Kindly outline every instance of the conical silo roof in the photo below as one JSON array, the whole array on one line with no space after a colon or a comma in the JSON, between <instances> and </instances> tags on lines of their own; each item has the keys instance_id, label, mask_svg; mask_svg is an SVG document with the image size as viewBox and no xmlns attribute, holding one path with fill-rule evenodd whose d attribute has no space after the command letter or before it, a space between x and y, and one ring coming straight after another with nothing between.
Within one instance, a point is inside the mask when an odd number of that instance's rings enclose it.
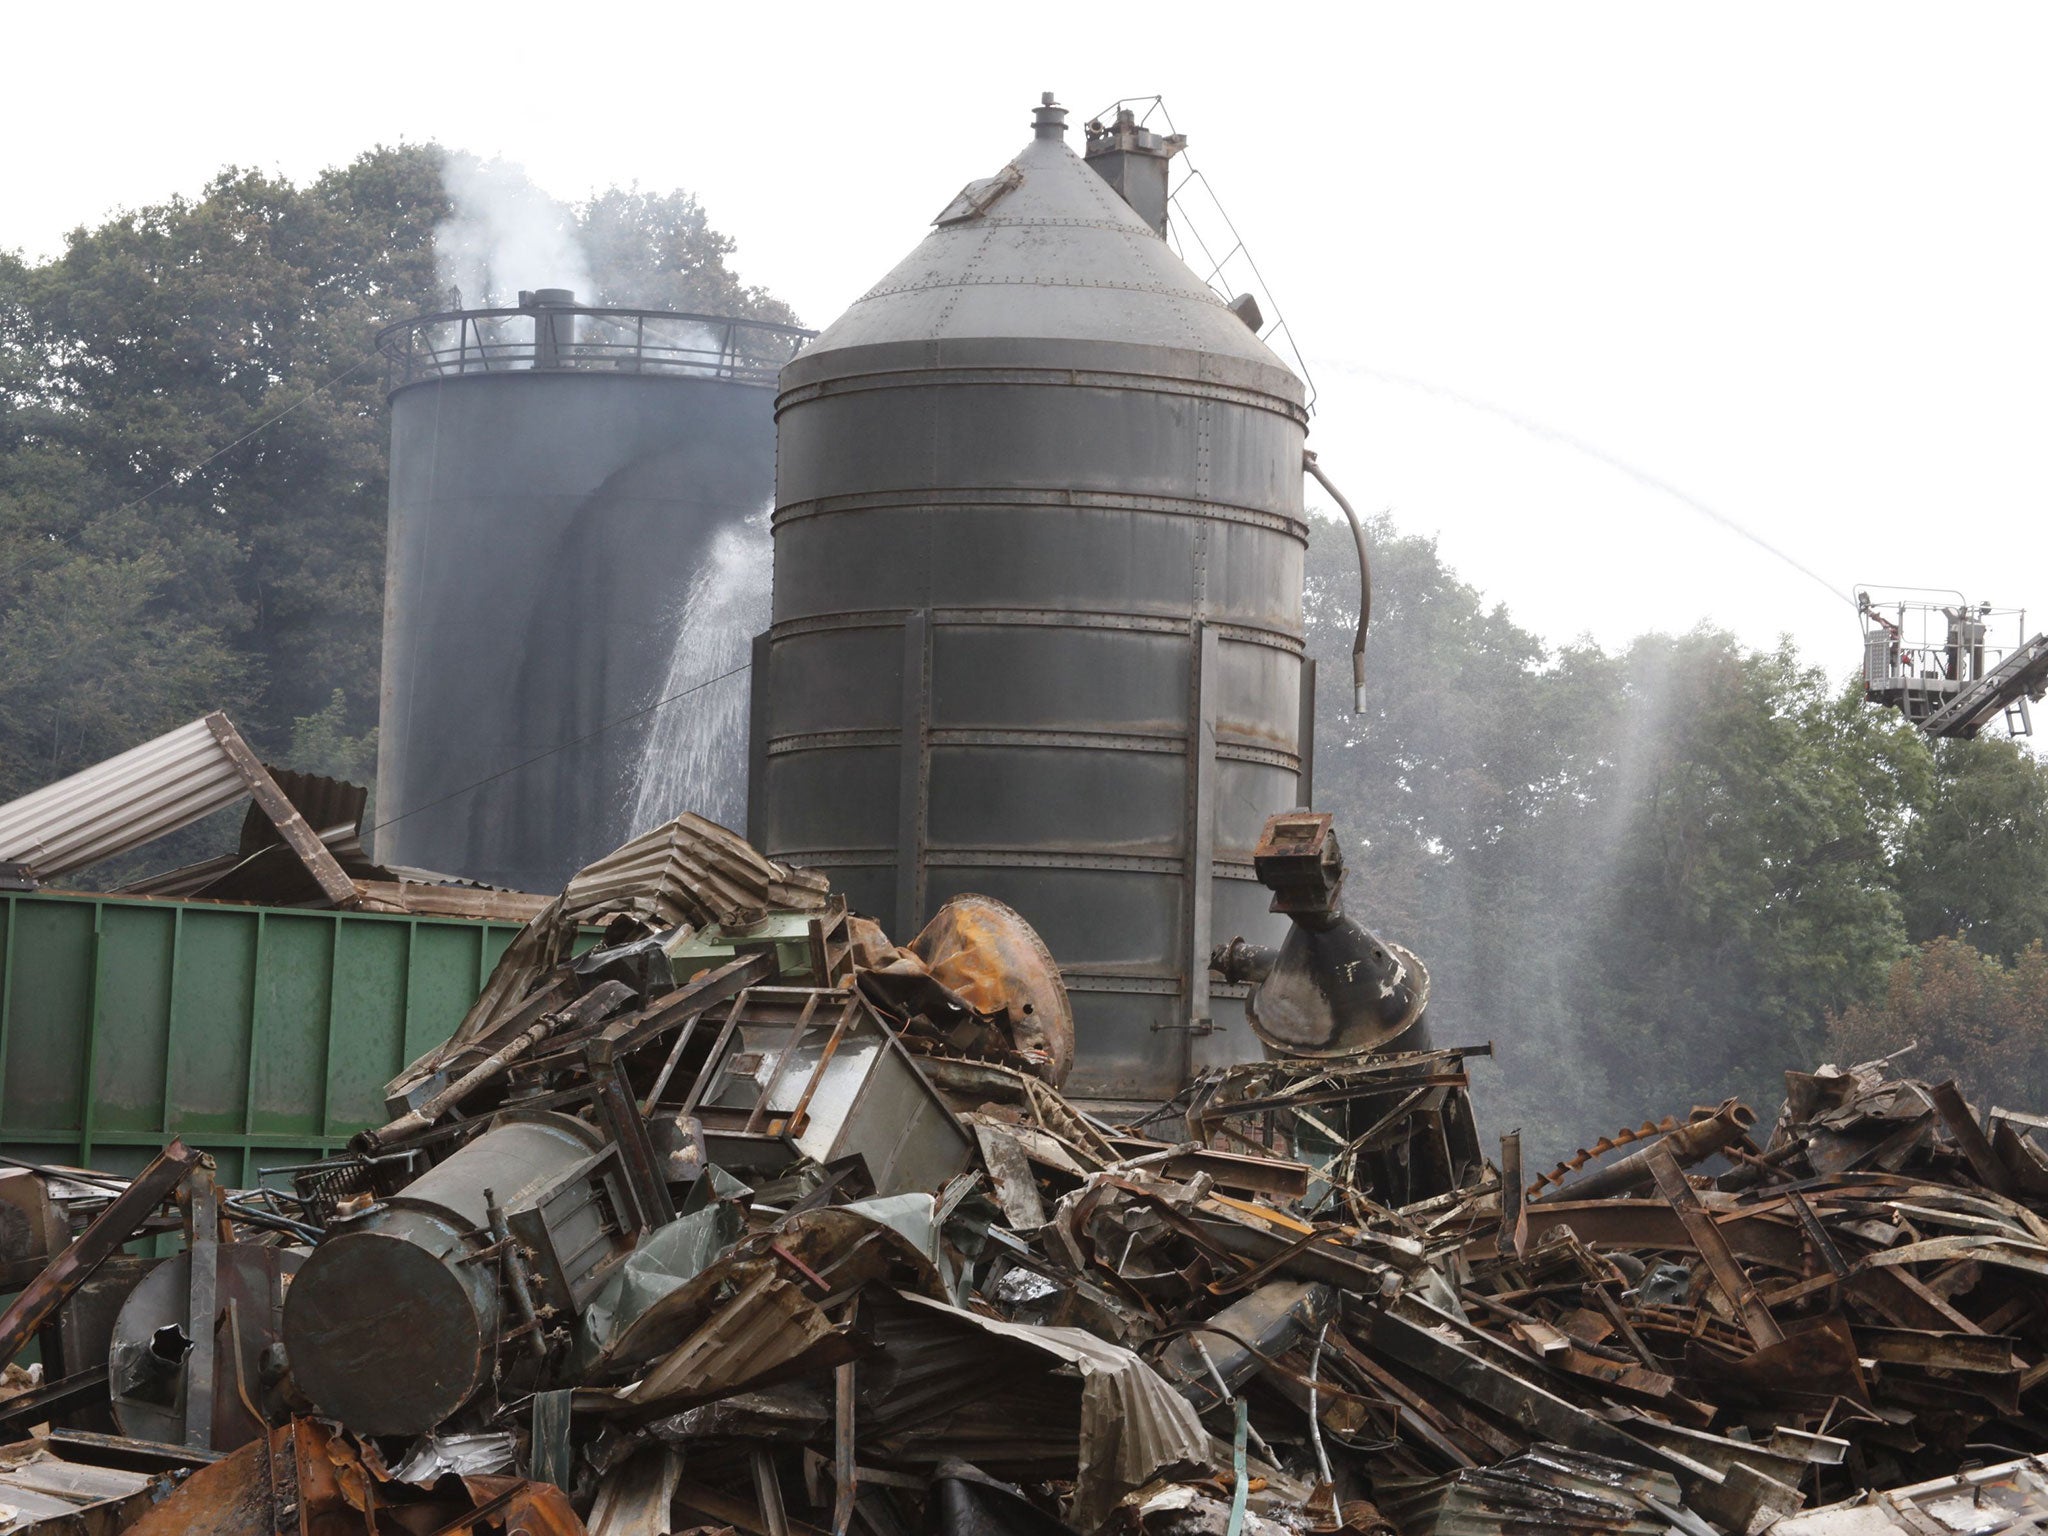
<instances>
[{"instance_id":1,"label":"conical silo roof","mask_svg":"<svg viewBox=\"0 0 2048 1536\"><path fill-rule=\"evenodd\" d=\"M1038 135L996 175L967 185L939 214L925 239L818 337L781 375L784 390L876 366L1026 362L1102 367L1133 366L1243 383L1300 404L1305 392L1291 371L1065 140L1062 110L1040 108ZM1153 359L1148 363L1109 355L1133 347L1192 354L1207 361Z\"/></svg>"}]
</instances>

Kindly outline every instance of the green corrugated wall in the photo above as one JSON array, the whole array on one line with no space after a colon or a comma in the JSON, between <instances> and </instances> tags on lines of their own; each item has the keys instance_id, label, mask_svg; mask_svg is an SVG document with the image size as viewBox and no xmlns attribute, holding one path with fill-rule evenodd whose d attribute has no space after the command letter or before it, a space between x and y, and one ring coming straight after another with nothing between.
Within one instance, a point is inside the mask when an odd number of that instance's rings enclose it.
<instances>
[{"instance_id":1,"label":"green corrugated wall","mask_svg":"<svg viewBox=\"0 0 2048 1536\"><path fill-rule=\"evenodd\" d=\"M452 1032L519 926L505 923L36 893L0 895L0 1146L9 1156L133 1172L175 1133L216 1156L224 1183L253 1186L260 1170L321 1157L368 1123L382 1122L381 1090L403 1065Z\"/></svg>"}]
</instances>

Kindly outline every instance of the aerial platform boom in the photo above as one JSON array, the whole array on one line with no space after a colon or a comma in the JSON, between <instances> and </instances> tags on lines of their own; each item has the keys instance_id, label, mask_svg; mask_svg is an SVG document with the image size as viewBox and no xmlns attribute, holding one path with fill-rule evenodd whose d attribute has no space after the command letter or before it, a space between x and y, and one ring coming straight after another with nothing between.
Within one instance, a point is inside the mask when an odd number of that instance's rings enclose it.
<instances>
[{"instance_id":1,"label":"aerial platform boom","mask_svg":"<svg viewBox=\"0 0 2048 1536\"><path fill-rule=\"evenodd\" d=\"M2002 714L2012 735L2031 735L2030 701L2038 701L2048 689L2048 632L2011 644L1999 644L1998 635L2024 635L2024 610L2000 610L1959 600L1952 604L1909 599L1875 600L1867 589L1858 591L1858 607L1864 630L1864 683L1870 702L1897 707L1929 737L1971 738Z\"/></svg>"}]
</instances>

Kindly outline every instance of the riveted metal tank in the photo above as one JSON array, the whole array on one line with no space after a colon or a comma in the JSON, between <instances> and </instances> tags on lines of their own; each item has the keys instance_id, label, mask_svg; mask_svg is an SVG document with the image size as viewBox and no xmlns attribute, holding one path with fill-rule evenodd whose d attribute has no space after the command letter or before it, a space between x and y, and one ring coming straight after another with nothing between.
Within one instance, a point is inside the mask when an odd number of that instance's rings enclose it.
<instances>
[{"instance_id":1,"label":"riveted metal tank","mask_svg":"<svg viewBox=\"0 0 2048 1536\"><path fill-rule=\"evenodd\" d=\"M951 895L982 891L1015 906L1045 938L1073 996L1077 1052L1069 1093L1134 1101L1172 1094L1201 1063L1258 1054L1234 986L1210 983L1206 960L1216 937L1278 935L1251 861L1265 817L1300 803L1303 744L1304 386L1065 138L1064 112L1047 101L1021 154L945 206L926 239L780 374L772 624L756 645L753 839L776 857L827 869L853 902L909 936Z\"/></svg>"},{"instance_id":2,"label":"riveted metal tank","mask_svg":"<svg viewBox=\"0 0 2048 1536\"><path fill-rule=\"evenodd\" d=\"M545 892L632 834L647 746L664 715L648 708L674 689L675 649L695 571L723 532L766 510L772 494L774 375L808 332L722 317L582 306L565 290L539 290L518 307L435 314L389 328L379 340L390 364L392 435L375 853L384 861ZM735 714L744 718L745 680L734 678ZM744 775L744 751L733 752L732 778Z\"/></svg>"}]
</instances>

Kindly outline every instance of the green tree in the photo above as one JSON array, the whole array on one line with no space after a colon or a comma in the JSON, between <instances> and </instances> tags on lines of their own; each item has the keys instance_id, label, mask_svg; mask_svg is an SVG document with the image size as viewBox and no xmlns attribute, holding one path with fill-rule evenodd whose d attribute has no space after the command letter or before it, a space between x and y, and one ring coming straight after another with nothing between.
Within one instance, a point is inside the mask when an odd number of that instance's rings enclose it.
<instances>
[{"instance_id":1,"label":"green tree","mask_svg":"<svg viewBox=\"0 0 2048 1536\"><path fill-rule=\"evenodd\" d=\"M13 671L28 636L51 625L49 568L82 559L152 559L148 619L160 639L212 638L218 665L189 677L199 706L168 714L137 693L123 716L126 740L78 744L35 777L73 768L215 705L231 705L259 745L281 749L293 717L318 710L343 685L360 717L374 708L381 604L385 450L381 371L370 348L378 325L421 306L432 293L432 229L447 207L437 194L439 151L416 146L376 150L302 188L254 172L224 171L194 200L177 198L72 234L61 256L40 266L9 269L9 441L0 451L0 537L21 569L0 582L0 670ZM75 617L118 642L136 629L132 607L83 608ZM70 684L49 678L42 706L71 712ZM106 510L149 497L116 517Z\"/></svg>"},{"instance_id":2,"label":"green tree","mask_svg":"<svg viewBox=\"0 0 2048 1536\"><path fill-rule=\"evenodd\" d=\"M1432 971L1432 1028L1439 1042L1497 1042L1479 1102L1490 1123L1522 1127L1532 1156L1553 1156L1601 1130L1741 1092L1767 1109L1785 1064L1810 1059L1830 1013L1873 995L1905 940L1895 865L1931 771L1925 744L1899 718L1838 692L1785 648L1758 654L1715 631L1644 637L1616 655L1586 643L1550 651L1445 568L1431 542L1401 536L1383 523L1375 528L1375 600L1365 716L1350 715L1348 657L1356 578L1348 537L1329 524L1311 528L1309 639L1321 676L1315 801L1338 815L1353 851L1352 912L1421 955Z\"/></svg>"},{"instance_id":3,"label":"green tree","mask_svg":"<svg viewBox=\"0 0 2048 1536\"><path fill-rule=\"evenodd\" d=\"M178 197L73 231L55 259L34 265L0 252L0 765L0 801L217 707L228 707L261 751L285 757L296 747L363 768L376 718L387 496L385 383L375 335L393 321L444 307L435 234L451 217L447 154L434 144L376 148L303 184L230 167L193 198ZM590 245L591 266L635 302L790 318L785 307L739 280L725 264L732 247L691 196L609 191L555 216Z\"/></svg>"},{"instance_id":4,"label":"green tree","mask_svg":"<svg viewBox=\"0 0 2048 1536\"><path fill-rule=\"evenodd\" d=\"M2048 936L2048 765L2010 739L1982 738L1939 742L1934 753L1932 783L1901 851L1900 875L1909 934L1918 942L1945 936L1962 939L1981 951L2009 961Z\"/></svg>"},{"instance_id":5,"label":"green tree","mask_svg":"<svg viewBox=\"0 0 2048 1536\"><path fill-rule=\"evenodd\" d=\"M1913 1046L1903 1069L1930 1082L1954 1077L1974 1101L2031 1108L2048 1102L2048 949L2036 939L2008 964L1957 939L1942 936L1919 946L1892 965L1882 997L1846 1008L1830 1019L1828 1043L1837 1060L1851 1062L1875 1059Z\"/></svg>"},{"instance_id":6,"label":"green tree","mask_svg":"<svg viewBox=\"0 0 2048 1536\"><path fill-rule=\"evenodd\" d=\"M694 195L680 190L664 194L645 193L637 187L601 192L578 209L581 243L603 304L739 316L783 324L797 324L793 310L759 286L744 284L728 264L736 242L711 227L706 213Z\"/></svg>"}]
</instances>

